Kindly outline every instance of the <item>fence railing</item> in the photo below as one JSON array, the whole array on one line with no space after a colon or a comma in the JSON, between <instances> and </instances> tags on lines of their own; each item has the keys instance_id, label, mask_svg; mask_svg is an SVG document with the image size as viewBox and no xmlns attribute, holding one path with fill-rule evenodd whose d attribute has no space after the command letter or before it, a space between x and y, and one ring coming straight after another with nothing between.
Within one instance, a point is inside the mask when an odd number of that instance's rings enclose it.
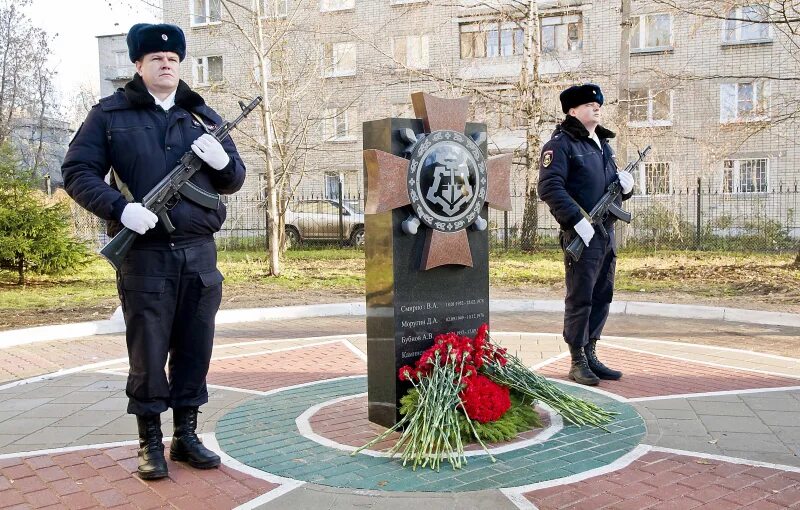
<instances>
[{"instance_id":1,"label":"fence railing","mask_svg":"<svg viewBox=\"0 0 800 510\"><path fill-rule=\"evenodd\" d=\"M667 194L651 195L635 195L622 206L633 214L633 221L628 225L617 222L617 236L620 246L652 250L725 250L767 252L782 252L797 251L800 246L800 188L799 184L780 185L765 193L723 193L701 185L695 187L675 190ZM284 218L287 247L328 245L358 247L364 243L363 214L364 197L360 190L341 190L340 198L312 194L295 197L288 205ZM225 197L228 216L223 228L216 236L220 249L267 250L267 208L263 198L243 193ZM508 250L520 248L521 230L523 224L525 196L512 195L512 211L489 210L489 238L493 249ZM544 203L539 202L536 209L536 248L553 248L557 246L558 226ZM98 246L107 241L103 229L103 223L79 208L74 207L76 233L80 238Z\"/></svg>"}]
</instances>

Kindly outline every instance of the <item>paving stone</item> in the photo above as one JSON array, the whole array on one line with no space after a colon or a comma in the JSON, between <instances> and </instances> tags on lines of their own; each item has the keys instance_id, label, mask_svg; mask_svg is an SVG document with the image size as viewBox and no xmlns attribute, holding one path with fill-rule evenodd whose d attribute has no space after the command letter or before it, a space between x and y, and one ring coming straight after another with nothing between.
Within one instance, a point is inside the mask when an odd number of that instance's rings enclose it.
<instances>
[{"instance_id":1,"label":"paving stone","mask_svg":"<svg viewBox=\"0 0 800 510\"><path fill-rule=\"evenodd\" d=\"M754 433L769 433L770 429L757 417L723 416L700 415L699 417L704 427L710 432L731 432Z\"/></svg>"},{"instance_id":2,"label":"paving stone","mask_svg":"<svg viewBox=\"0 0 800 510\"><path fill-rule=\"evenodd\" d=\"M732 402L721 402L713 400L699 399L692 398L688 400L697 415L731 416L742 417L751 417L755 416L754 412L742 401Z\"/></svg>"}]
</instances>

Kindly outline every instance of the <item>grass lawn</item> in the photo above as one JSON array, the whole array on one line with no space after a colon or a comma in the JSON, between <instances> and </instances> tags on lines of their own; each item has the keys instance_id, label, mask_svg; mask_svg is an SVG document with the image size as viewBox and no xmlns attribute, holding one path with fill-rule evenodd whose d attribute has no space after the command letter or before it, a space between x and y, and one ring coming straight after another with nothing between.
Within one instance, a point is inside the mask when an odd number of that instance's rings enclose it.
<instances>
[{"instance_id":1,"label":"grass lawn","mask_svg":"<svg viewBox=\"0 0 800 510\"><path fill-rule=\"evenodd\" d=\"M667 251L655 253L623 251L618 260L616 290L657 294L675 292L702 297L743 297L768 300L778 297L782 303L800 303L800 269L791 267L794 254L769 254ZM293 302L292 295L315 291L335 297L336 293L361 294L364 287L364 251L349 249L305 249L287 251L283 260L283 274L278 278L268 278L268 260L263 253L240 251L219 251L219 266L226 278L225 293L230 306L257 306L259 294L285 295L286 305ZM58 277L29 276L29 282L25 287L16 286L16 274L0 271L0 312L90 308L94 306L115 307L117 301L113 270L104 260L97 258L84 268L72 274ZM517 252L493 252L490 259L490 281L492 286L502 288L527 287L558 287L563 281L562 255L558 250L532 254Z\"/></svg>"}]
</instances>

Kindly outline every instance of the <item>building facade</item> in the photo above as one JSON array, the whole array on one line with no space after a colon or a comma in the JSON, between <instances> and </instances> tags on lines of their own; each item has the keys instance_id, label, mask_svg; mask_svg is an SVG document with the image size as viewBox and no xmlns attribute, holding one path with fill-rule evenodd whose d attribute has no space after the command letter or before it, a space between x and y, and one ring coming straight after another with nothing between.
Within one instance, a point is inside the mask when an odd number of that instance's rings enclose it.
<instances>
[{"instance_id":1,"label":"building facade","mask_svg":"<svg viewBox=\"0 0 800 510\"><path fill-rule=\"evenodd\" d=\"M124 86L133 76L135 72L135 65L130 62L126 40L126 33L97 36L100 84L100 97L105 97L112 94L119 88Z\"/></svg>"},{"instance_id":2,"label":"building facade","mask_svg":"<svg viewBox=\"0 0 800 510\"><path fill-rule=\"evenodd\" d=\"M527 6L515 13L513 3L501 1L458 5L430 0L258 0L265 42L261 47L271 63L266 70L259 67L247 13L221 0L164 0L164 22L179 24L187 34L188 50L182 76L224 111L233 98L254 96L262 79L270 83L274 132L279 144L276 166L287 190L333 197L340 181L350 194L362 189L361 122L391 116L412 116L410 93L423 90L447 97L472 96L472 119L488 122L491 152L517 152L518 156L512 194L519 195L514 208L521 209L526 176L525 148L528 119L518 93L521 73L534 61L526 47L530 33ZM615 146L621 160L632 159L646 144L655 147L649 160L636 169L636 199L644 207L681 208L673 197L684 190L719 195L712 206L704 207L705 220L718 228L753 209L752 203L775 191L798 185L800 152L793 138L800 114L794 100L800 91L799 43L777 25L765 22L773 15L760 6L744 4L714 15L693 10L694 3L657 0L634 2L631 15L629 59L620 59L621 27L618 1L538 1L540 62L537 92L544 101L541 122L534 127L544 142L562 118L557 93L572 83L591 81L601 85L605 95L604 124L624 137L626 147ZM255 150L251 155L246 193L262 196L264 159ZM773 206L768 215L799 230L791 204ZM628 98L620 97L619 77L627 60ZM680 214L694 219L696 211L685 210ZM717 227L708 215L719 215ZM545 209L539 217L547 223Z\"/></svg>"}]
</instances>

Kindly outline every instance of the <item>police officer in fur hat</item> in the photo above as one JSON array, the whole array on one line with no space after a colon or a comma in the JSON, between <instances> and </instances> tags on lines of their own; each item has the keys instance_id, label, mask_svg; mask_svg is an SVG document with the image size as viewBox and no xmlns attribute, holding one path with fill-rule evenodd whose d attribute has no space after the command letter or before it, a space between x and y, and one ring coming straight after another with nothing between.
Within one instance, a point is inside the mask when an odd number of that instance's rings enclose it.
<instances>
[{"instance_id":1,"label":"police officer in fur hat","mask_svg":"<svg viewBox=\"0 0 800 510\"><path fill-rule=\"evenodd\" d=\"M608 316L613 293L616 258L616 247L613 220L609 218L605 227L609 236L603 237L586 218L586 212L590 211L603 195L610 184L619 179L623 194L619 201L626 200L631 196L635 178L628 172L618 172L614 154L608 142L616 134L600 125L603 95L599 86L590 83L569 87L560 94L562 109L566 116L563 122L556 128L550 141L545 144L541 153L538 192L559 224L561 245L564 249L576 236L580 236L586 246L580 259L576 263L564 253L566 290L563 336L569 347L572 361L569 378L581 384L597 385L600 379L616 380L623 376L621 372L607 367L597 357L596 345Z\"/></svg>"},{"instance_id":2,"label":"police officer in fur hat","mask_svg":"<svg viewBox=\"0 0 800 510\"><path fill-rule=\"evenodd\" d=\"M124 226L140 234L117 272L117 285L126 324L126 336L130 367L126 390L129 400L127 412L136 416L139 435L139 476L146 480L168 476L159 414L172 407L175 427L169 457L202 469L218 467L221 458L203 446L196 434L198 408L208 401L206 380L212 349L215 316L221 301L223 277L216 266L216 250L213 234L220 229L226 215L225 206L211 210L186 199L179 200L168 213L176 230L169 235L155 215L141 205L142 198L177 164L184 153L192 149L205 163L191 179L195 185L210 193L230 194L240 189L245 179L245 167L230 137L221 142L209 133L224 121L179 76L179 65L186 55L185 37L179 26L163 24L136 24L126 35L130 59L136 66L136 74L128 84L94 106L71 143L62 168L66 191L83 207L108 222L110 236L115 234ZM111 169L111 185L104 179ZM169 359L169 375L164 371Z\"/></svg>"}]
</instances>

